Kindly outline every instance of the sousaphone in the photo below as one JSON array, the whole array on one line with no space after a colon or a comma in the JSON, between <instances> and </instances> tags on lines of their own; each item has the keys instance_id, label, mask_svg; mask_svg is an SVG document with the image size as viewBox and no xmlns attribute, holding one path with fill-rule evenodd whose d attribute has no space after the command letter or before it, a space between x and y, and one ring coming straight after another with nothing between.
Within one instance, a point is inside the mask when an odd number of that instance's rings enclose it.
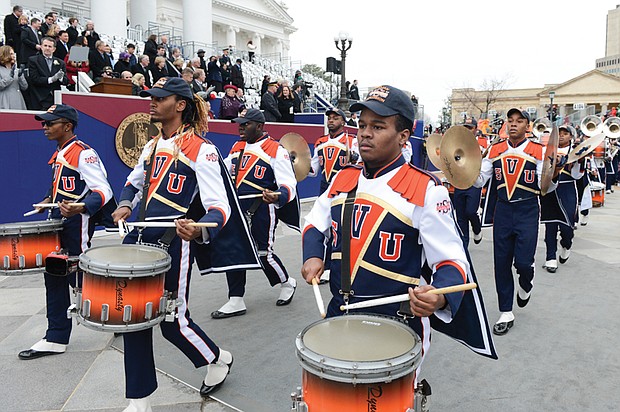
<instances>
[{"instance_id":1,"label":"sousaphone","mask_svg":"<svg viewBox=\"0 0 620 412\"><path fill-rule=\"evenodd\" d=\"M474 135L470 130L463 126L453 126L447 130L441 141L439 153L439 165L436 166L444 173L449 183L455 187L462 190L470 188L475 182L480 173L482 158L479 145Z\"/></svg>"},{"instance_id":2,"label":"sousaphone","mask_svg":"<svg viewBox=\"0 0 620 412\"><path fill-rule=\"evenodd\" d=\"M553 124L551 133L545 151L541 181L541 195L545 195L548 193L552 180L554 176L557 163L557 158L559 142L559 134L557 125Z\"/></svg>"},{"instance_id":3,"label":"sousaphone","mask_svg":"<svg viewBox=\"0 0 620 412\"><path fill-rule=\"evenodd\" d=\"M278 141L289 153L293 166L297 183L305 179L310 171L311 167L311 158L309 146L305 139L297 133L293 132L288 132Z\"/></svg>"}]
</instances>

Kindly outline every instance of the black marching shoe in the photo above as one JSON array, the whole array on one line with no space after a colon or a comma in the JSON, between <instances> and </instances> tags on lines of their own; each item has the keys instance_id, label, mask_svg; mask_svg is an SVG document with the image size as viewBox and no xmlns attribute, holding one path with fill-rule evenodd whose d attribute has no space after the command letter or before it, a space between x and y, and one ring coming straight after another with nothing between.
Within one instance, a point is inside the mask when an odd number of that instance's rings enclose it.
<instances>
[{"instance_id":1,"label":"black marching shoe","mask_svg":"<svg viewBox=\"0 0 620 412\"><path fill-rule=\"evenodd\" d=\"M47 342L46 339L43 339L33 345L30 349L22 351L18 354L19 359L26 360L30 360L52 355L63 354L66 350L67 345L51 342Z\"/></svg>"},{"instance_id":2,"label":"black marching shoe","mask_svg":"<svg viewBox=\"0 0 620 412\"><path fill-rule=\"evenodd\" d=\"M292 300L294 296L296 289L296 279L288 277L290 278L287 281L281 284L281 289L279 297L275 304L278 306L284 306L289 304Z\"/></svg>"},{"instance_id":3,"label":"black marching shoe","mask_svg":"<svg viewBox=\"0 0 620 412\"><path fill-rule=\"evenodd\" d=\"M42 351L38 351L33 349L29 349L27 350L21 351L18 355L19 359L26 360L30 360L51 355L55 355L60 354L65 352Z\"/></svg>"},{"instance_id":4,"label":"black marching shoe","mask_svg":"<svg viewBox=\"0 0 620 412\"><path fill-rule=\"evenodd\" d=\"M510 321L497 323L493 326L493 333L496 335L504 335L512 328L514 324L514 320Z\"/></svg>"}]
</instances>

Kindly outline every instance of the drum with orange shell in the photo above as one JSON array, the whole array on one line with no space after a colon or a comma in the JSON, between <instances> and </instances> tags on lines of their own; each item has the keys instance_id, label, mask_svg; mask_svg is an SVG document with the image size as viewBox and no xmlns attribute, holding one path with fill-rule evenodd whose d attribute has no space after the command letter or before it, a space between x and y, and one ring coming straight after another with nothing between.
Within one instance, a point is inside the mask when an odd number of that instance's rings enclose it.
<instances>
[{"instance_id":1,"label":"drum with orange shell","mask_svg":"<svg viewBox=\"0 0 620 412\"><path fill-rule=\"evenodd\" d=\"M604 206L605 200L605 184L598 182L591 182L590 187L592 198L592 207L599 207Z\"/></svg>"},{"instance_id":2,"label":"drum with orange shell","mask_svg":"<svg viewBox=\"0 0 620 412\"><path fill-rule=\"evenodd\" d=\"M339 317L321 320L305 328L296 338L296 353L302 368L302 386L298 401L303 402L309 412L339 412L344 411L357 412L373 410L379 412L412 411L414 407L414 372L421 359L421 339L406 325L395 319L387 317L361 314L352 314Z\"/></svg>"},{"instance_id":3,"label":"drum with orange shell","mask_svg":"<svg viewBox=\"0 0 620 412\"><path fill-rule=\"evenodd\" d=\"M605 146L606 142L604 141L603 141L594 149L593 153L593 157L596 159L603 159L605 158L606 150Z\"/></svg>"},{"instance_id":4,"label":"drum with orange shell","mask_svg":"<svg viewBox=\"0 0 620 412\"><path fill-rule=\"evenodd\" d=\"M81 292L76 303L70 310L79 322L94 330L117 332L129 332L147 329L160 323L166 315L167 295L164 289L165 274L171 268L171 258L165 250L156 247L143 245L117 245L91 248L79 256L79 266L84 272Z\"/></svg>"},{"instance_id":5,"label":"drum with orange shell","mask_svg":"<svg viewBox=\"0 0 620 412\"><path fill-rule=\"evenodd\" d=\"M60 248L60 232L62 228L62 223L60 219L42 221L0 224L0 257L2 261L0 268L0 275L17 275L39 273L45 271L45 257L52 252L58 252Z\"/></svg>"}]
</instances>

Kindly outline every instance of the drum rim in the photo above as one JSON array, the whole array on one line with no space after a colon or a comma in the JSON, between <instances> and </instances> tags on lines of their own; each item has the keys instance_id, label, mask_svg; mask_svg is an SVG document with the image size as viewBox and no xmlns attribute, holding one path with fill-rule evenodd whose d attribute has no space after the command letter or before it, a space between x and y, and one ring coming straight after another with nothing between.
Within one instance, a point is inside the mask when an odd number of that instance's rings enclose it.
<instances>
[{"instance_id":1,"label":"drum rim","mask_svg":"<svg viewBox=\"0 0 620 412\"><path fill-rule=\"evenodd\" d=\"M421 358L422 344L418 335L412 329L395 318L383 315L357 314L350 314L345 316L368 320L374 318L379 318L383 321L396 324L411 333L415 341L414 346L404 354L391 358L375 361L350 361L333 359L313 351L304 344L303 337L307 331L318 324L341 318L326 318L313 323L304 328L296 337L296 355L302 368L313 375L326 379L343 383L362 384L392 381L412 373L418 366ZM345 367L350 365L356 368Z\"/></svg>"},{"instance_id":2,"label":"drum rim","mask_svg":"<svg viewBox=\"0 0 620 412\"><path fill-rule=\"evenodd\" d=\"M138 277L153 276L165 273L171 268L171 256L163 249L151 246L132 244L122 244L120 245L106 245L89 248L79 256L79 267L87 274L117 277L128 277L126 278ZM100 249L118 248L117 247L140 249L146 249L152 251L156 251L165 255L160 259L152 261L147 264L123 264L105 263L100 261L96 261L88 256L89 252Z\"/></svg>"},{"instance_id":3,"label":"drum rim","mask_svg":"<svg viewBox=\"0 0 620 412\"><path fill-rule=\"evenodd\" d=\"M4 223L0 224L0 235L8 236L13 235L38 234L41 233L52 233L60 231L63 229L61 219L47 219L49 220L37 221L18 222Z\"/></svg>"},{"instance_id":4,"label":"drum rim","mask_svg":"<svg viewBox=\"0 0 620 412\"><path fill-rule=\"evenodd\" d=\"M163 321L166 315L163 311L158 316L144 322L123 324L106 324L89 320L83 317L78 310L77 317L77 322L92 330L106 332L123 333L140 331L155 327Z\"/></svg>"}]
</instances>

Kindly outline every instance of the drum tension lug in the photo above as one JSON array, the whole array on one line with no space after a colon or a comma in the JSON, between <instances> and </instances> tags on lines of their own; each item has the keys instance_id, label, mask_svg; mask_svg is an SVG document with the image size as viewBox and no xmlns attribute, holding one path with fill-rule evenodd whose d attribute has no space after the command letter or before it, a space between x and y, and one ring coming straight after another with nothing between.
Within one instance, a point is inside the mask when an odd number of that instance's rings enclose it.
<instances>
[{"instance_id":1,"label":"drum tension lug","mask_svg":"<svg viewBox=\"0 0 620 412\"><path fill-rule=\"evenodd\" d=\"M292 392L291 395L292 403L293 401L291 412L308 412L308 408L307 405L303 399L302 387L297 387L296 391Z\"/></svg>"}]
</instances>

